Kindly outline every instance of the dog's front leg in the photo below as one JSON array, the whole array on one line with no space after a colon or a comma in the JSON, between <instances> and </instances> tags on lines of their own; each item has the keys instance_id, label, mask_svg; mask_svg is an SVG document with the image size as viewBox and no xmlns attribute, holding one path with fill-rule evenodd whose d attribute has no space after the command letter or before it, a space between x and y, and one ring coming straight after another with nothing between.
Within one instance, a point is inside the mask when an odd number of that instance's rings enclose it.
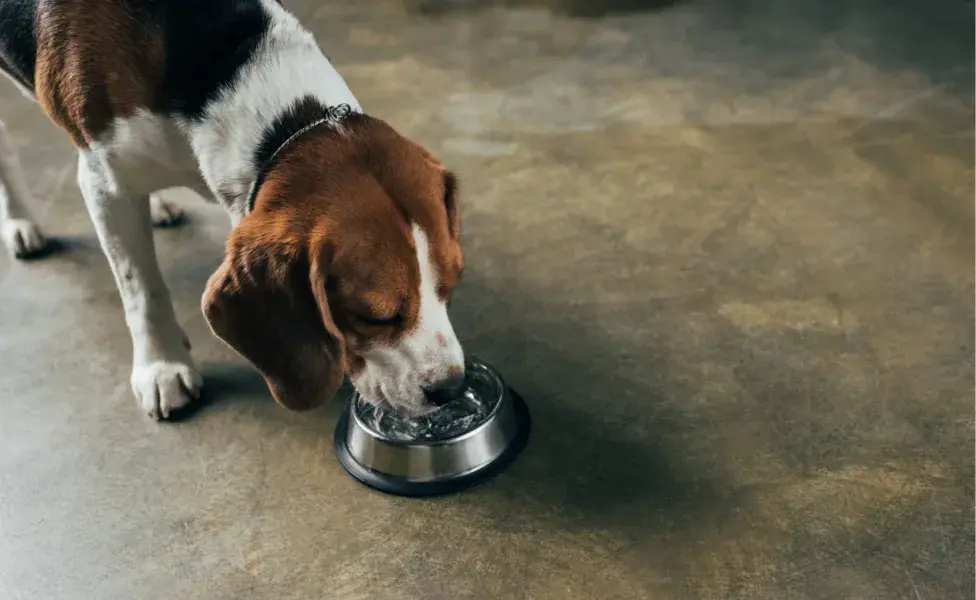
<instances>
[{"instance_id":1,"label":"dog's front leg","mask_svg":"<svg viewBox=\"0 0 976 600\"><path fill-rule=\"evenodd\" d=\"M28 215L27 205L31 194L22 172L17 153L8 139L5 123L0 122L0 238L4 244L15 257L24 258L41 252L47 246L44 236Z\"/></svg>"},{"instance_id":2,"label":"dog's front leg","mask_svg":"<svg viewBox=\"0 0 976 600\"><path fill-rule=\"evenodd\" d=\"M92 151L80 151L78 182L120 293L133 345L132 389L143 409L154 419L167 418L174 409L181 408L199 395L203 382L191 357L188 339L176 320L169 293L157 263L151 226L150 205L147 195L133 193L117 175L108 159Z\"/></svg>"}]
</instances>

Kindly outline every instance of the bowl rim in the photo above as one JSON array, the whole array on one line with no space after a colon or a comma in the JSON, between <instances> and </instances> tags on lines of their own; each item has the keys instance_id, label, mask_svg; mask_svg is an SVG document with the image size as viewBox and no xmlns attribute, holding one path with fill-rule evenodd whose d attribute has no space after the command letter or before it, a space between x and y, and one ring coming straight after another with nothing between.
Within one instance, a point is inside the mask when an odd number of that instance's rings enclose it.
<instances>
[{"instance_id":1,"label":"bowl rim","mask_svg":"<svg viewBox=\"0 0 976 600\"><path fill-rule=\"evenodd\" d=\"M477 426L458 435L442 439L424 440L400 440L392 438L366 425L360 418L356 406L359 395L358 390L353 393L349 402L349 411L354 421L353 426L362 431L375 440L388 444L400 447L410 447L415 446L428 448L458 443L477 435L493 421L501 410L506 401L511 401L508 386L497 370L489 364L473 356L465 359L466 369L473 367L487 372L497 389L498 400L492 409Z\"/></svg>"}]
</instances>

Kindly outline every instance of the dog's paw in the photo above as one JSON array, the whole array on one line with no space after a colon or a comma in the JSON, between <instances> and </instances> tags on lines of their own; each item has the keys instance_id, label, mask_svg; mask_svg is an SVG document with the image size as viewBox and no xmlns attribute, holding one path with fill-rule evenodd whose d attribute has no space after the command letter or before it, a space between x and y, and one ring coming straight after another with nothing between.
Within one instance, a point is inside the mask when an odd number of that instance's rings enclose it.
<instances>
[{"instance_id":1,"label":"dog's paw","mask_svg":"<svg viewBox=\"0 0 976 600\"><path fill-rule=\"evenodd\" d=\"M152 194L150 197L150 210L152 223L154 227L170 227L178 225L182 223L185 215L183 209L174 203L164 200L159 194Z\"/></svg>"},{"instance_id":2,"label":"dog's paw","mask_svg":"<svg viewBox=\"0 0 976 600\"><path fill-rule=\"evenodd\" d=\"M0 236L2 236L3 243L10 253L17 258L26 258L41 253L47 245L47 241L38 227L32 222L26 219L7 219L0 226Z\"/></svg>"},{"instance_id":3,"label":"dog's paw","mask_svg":"<svg viewBox=\"0 0 976 600\"><path fill-rule=\"evenodd\" d=\"M180 362L157 361L148 364L134 366L131 378L132 389L143 410L154 420L167 419L177 409L184 407L199 398L202 388L202 377L190 361Z\"/></svg>"}]
</instances>

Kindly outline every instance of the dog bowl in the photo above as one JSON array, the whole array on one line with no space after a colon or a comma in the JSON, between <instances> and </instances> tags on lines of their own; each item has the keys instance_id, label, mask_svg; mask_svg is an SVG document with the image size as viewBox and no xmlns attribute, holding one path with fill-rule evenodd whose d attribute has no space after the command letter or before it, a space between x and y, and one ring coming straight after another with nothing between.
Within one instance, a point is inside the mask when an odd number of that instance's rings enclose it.
<instances>
[{"instance_id":1,"label":"dog bowl","mask_svg":"<svg viewBox=\"0 0 976 600\"><path fill-rule=\"evenodd\" d=\"M530 416L524 401L506 385L500 375L490 366L475 359L466 362L465 388L459 397L425 416L412 419L365 403L357 393L353 395L337 423L334 442L338 459L345 470L357 480L377 490L401 496L431 496L455 492L495 476L511 463L526 444L530 428Z\"/></svg>"}]
</instances>

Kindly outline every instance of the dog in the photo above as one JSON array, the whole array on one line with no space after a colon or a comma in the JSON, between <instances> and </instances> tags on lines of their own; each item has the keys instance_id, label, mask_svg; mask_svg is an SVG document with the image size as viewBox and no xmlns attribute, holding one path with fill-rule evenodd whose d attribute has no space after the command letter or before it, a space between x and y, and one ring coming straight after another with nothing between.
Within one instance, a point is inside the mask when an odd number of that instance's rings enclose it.
<instances>
[{"instance_id":1,"label":"dog","mask_svg":"<svg viewBox=\"0 0 976 600\"><path fill-rule=\"evenodd\" d=\"M346 375L366 401L414 415L423 414L459 391L464 379L464 353L446 310L463 268L457 178L432 153L366 113L311 34L277 0L0 0L0 71L64 130L78 151L77 182L120 293L133 348L131 387L142 409L153 419L166 419L199 397L203 383L156 260L151 225L178 221L181 209L160 199L159 190L185 187L224 206L232 222L223 261L207 282L200 305L212 332L261 372L276 402L291 410L310 410L335 395ZM44 250L45 236L28 215L29 191L4 128L0 130L0 234L14 256L26 257Z\"/></svg>"}]
</instances>

